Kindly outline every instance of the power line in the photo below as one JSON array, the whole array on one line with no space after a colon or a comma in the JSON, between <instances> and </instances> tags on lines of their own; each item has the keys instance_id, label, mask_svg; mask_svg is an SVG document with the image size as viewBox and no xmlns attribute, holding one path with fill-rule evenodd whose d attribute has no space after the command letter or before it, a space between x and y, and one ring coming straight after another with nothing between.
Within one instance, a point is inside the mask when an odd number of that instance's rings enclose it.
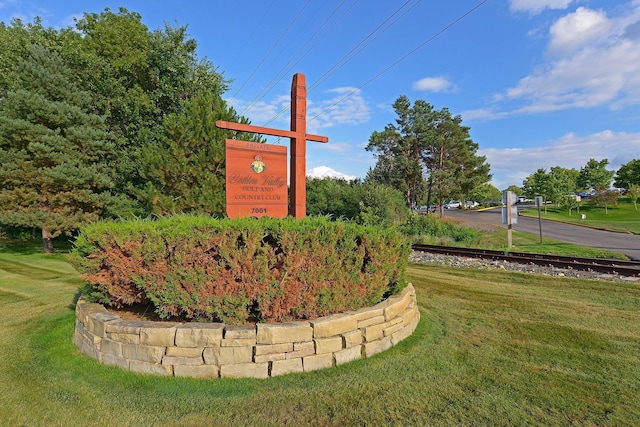
<instances>
[{"instance_id":1,"label":"power line","mask_svg":"<svg viewBox=\"0 0 640 427\"><path fill-rule=\"evenodd\" d=\"M308 93L312 91L325 81L332 75L345 65L352 60L367 47L401 19L421 1L419 0L415 3L401 15L388 25L382 31L378 32L383 26L403 9L414 0L408 0L403 4L382 22L354 47L338 61L324 73L320 76L318 80L309 88ZM266 122L265 126L277 119L290 109L290 106L285 106L272 118Z\"/></svg>"},{"instance_id":2,"label":"power line","mask_svg":"<svg viewBox=\"0 0 640 427\"><path fill-rule=\"evenodd\" d=\"M310 4L311 0L307 0L307 1L287 27L282 33L274 44L270 49L259 62L258 64L246 79L240 87L234 94L231 98L235 98L266 60L281 41L305 9Z\"/></svg>"},{"instance_id":3,"label":"power line","mask_svg":"<svg viewBox=\"0 0 640 427\"><path fill-rule=\"evenodd\" d=\"M327 24L336 13L343 7L347 0L343 0L323 22L318 27L314 32L291 57L288 61L251 101L239 115L243 115L255 105L259 101L280 81L281 77L285 75L303 59L308 55L316 44L326 36L329 32L351 9L355 3L355 2L320 36L317 40L294 64L287 68L291 63L300 53L317 35Z\"/></svg>"},{"instance_id":4,"label":"power line","mask_svg":"<svg viewBox=\"0 0 640 427\"><path fill-rule=\"evenodd\" d=\"M253 38L256 33L261 26L264 20L273 6L276 0L272 0L262 16L259 20L257 24L253 26L253 31L247 39L241 49L237 51L232 63L235 63L237 60L243 53L249 43Z\"/></svg>"},{"instance_id":5,"label":"power line","mask_svg":"<svg viewBox=\"0 0 640 427\"><path fill-rule=\"evenodd\" d=\"M415 7L420 1L419 0L377 34L376 33L381 28L413 0L408 0L389 16L373 30L362 40L330 68L318 78L314 84L309 89L310 92L320 85L341 68L356 57L360 53L387 31Z\"/></svg>"},{"instance_id":6,"label":"power line","mask_svg":"<svg viewBox=\"0 0 640 427\"><path fill-rule=\"evenodd\" d=\"M363 84L320 112L310 120L307 121L307 123L316 119L335 106L359 91L364 87L381 76L420 49L444 33L485 4L489 0L484 0L453 21L412 50L397 60L367 81Z\"/></svg>"}]
</instances>

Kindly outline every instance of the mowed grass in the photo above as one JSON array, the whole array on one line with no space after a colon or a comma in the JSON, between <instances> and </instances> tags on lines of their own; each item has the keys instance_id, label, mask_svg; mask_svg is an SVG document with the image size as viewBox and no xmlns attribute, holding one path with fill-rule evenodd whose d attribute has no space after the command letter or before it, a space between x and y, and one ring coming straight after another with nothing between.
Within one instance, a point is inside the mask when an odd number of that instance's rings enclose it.
<instances>
[{"instance_id":1,"label":"mowed grass","mask_svg":"<svg viewBox=\"0 0 640 427\"><path fill-rule=\"evenodd\" d=\"M512 247L508 249L508 239L506 229L501 229L498 231L482 233L471 245L462 245L477 248L497 250L503 250L506 252L519 252L593 258L624 259L629 259L626 255L612 251L596 248L587 247L559 241L544 237L541 245L539 235L536 235L512 230Z\"/></svg>"},{"instance_id":2,"label":"mowed grass","mask_svg":"<svg viewBox=\"0 0 640 427\"><path fill-rule=\"evenodd\" d=\"M106 426L137 425L190 426L213 425L300 426L463 425L638 425L640 421L640 285L538 276L507 272L411 265L408 276L416 288L422 320L413 336L381 355L330 369L263 380L245 379L198 380L137 375L102 365L78 353L72 343L75 298L83 282L62 257L0 251L0 308L2 312L0 342L0 426Z\"/></svg>"},{"instance_id":3,"label":"mowed grass","mask_svg":"<svg viewBox=\"0 0 640 427\"><path fill-rule=\"evenodd\" d=\"M636 210L629 197L621 197L617 205L613 206L608 206L607 210L603 207L593 205L588 201L582 201L579 214L583 214L587 217L582 221L574 208L569 216L569 210L565 208L557 208L552 205L548 205L546 211L541 209L541 218L577 224L595 228L601 228L607 230L625 232L636 234L640 234L640 202L638 205L638 210ZM523 215L537 218L538 214L537 209L528 209L519 213Z\"/></svg>"}]
</instances>

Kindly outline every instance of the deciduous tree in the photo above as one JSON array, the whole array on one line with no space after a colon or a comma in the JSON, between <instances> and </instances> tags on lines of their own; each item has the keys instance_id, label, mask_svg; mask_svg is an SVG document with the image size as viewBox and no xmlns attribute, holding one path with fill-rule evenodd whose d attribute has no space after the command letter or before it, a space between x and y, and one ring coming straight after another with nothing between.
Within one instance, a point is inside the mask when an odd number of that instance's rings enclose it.
<instances>
[{"instance_id":1,"label":"deciduous tree","mask_svg":"<svg viewBox=\"0 0 640 427\"><path fill-rule=\"evenodd\" d=\"M637 202L637 201L640 197L640 185L636 184L632 184L629 188L628 193L631 200L634 205L634 209L638 211Z\"/></svg>"},{"instance_id":2,"label":"deciduous tree","mask_svg":"<svg viewBox=\"0 0 640 427\"><path fill-rule=\"evenodd\" d=\"M574 195L577 189L577 183L579 172L575 169L570 169L558 166L550 167L548 186L548 192L549 196L548 199L557 205L561 204L565 197Z\"/></svg>"},{"instance_id":3,"label":"deciduous tree","mask_svg":"<svg viewBox=\"0 0 640 427\"><path fill-rule=\"evenodd\" d=\"M614 185L619 188L630 189L634 185L640 185L640 159L634 159L625 164L621 165L616 174Z\"/></svg>"},{"instance_id":4,"label":"deciduous tree","mask_svg":"<svg viewBox=\"0 0 640 427\"><path fill-rule=\"evenodd\" d=\"M600 162L594 159L590 159L585 166L580 169L577 183L580 188L587 189L594 189L598 191L609 189L611 185L615 171L606 170L606 167L609 163L608 159L602 159Z\"/></svg>"}]
</instances>

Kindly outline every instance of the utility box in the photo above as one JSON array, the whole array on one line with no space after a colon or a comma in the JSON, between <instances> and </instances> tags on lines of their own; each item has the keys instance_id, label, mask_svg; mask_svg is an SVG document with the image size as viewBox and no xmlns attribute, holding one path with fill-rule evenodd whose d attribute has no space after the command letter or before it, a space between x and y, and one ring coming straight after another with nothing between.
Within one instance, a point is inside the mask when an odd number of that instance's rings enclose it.
<instances>
[{"instance_id":1,"label":"utility box","mask_svg":"<svg viewBox=\"0 0 640 427\"><path fill-rule=\"evenodd\" d=\"M581 214L581 219L584 220L586 219L586 214Z\"/></svg>"}]
</instances>

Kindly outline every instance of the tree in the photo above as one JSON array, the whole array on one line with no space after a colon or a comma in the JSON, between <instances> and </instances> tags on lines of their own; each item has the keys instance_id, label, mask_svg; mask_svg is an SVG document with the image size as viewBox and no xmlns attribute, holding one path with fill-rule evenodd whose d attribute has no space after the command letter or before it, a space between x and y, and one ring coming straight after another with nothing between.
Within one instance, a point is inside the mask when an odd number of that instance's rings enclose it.
<instances>
[{"instance_id":1,"label":"tree","mask_svg":"<svg viewBox=\"0 0 640 427\"><path fill-rule=\"evenodd\" d=\"M634 209L638 211L637 202L637 201L640 197L640 185L636 184L633 184L629 186L629 188L628 193L631 200L634 205Z\"/></svg>"},{"instance_id":2,"label":"tree","mask_svg":"<svg viewBox=\"0 0 640 427\"><path fill-rule=\"evenodd\" d=\"M569 169L557 166L555 166L550 168L548 183L548 199L555 203L556 206L560 205L566 196L573 196L576 191L579 172L575 169Z\"/></svg>"},{"instance_id":3,"label":"tree","mask_svg":"<svg viewBox=\"0 0 640 427\"><path fill-rule=\"evenodd\" d=\"M397 225L405 222L409 213L409 209L405 205L403 199L403 195L395 189L386 185L373 182L366 182L361 185L360 193L361 200L359 204L360 210L357 220L360 223L367 225L381 225L388 226Z\"/></svg>"},{"instance_id":4,"label":"tree","mask_svg":"<svg viewBox=\"0 0 640 427\"><path fill-rule=\"evenodd\" d=\"M577 184L583 189L589 189L593 188L597 191L605 190L610 188L615 172L606 169L606 167L609 163L608 159L604 159L599 162L592 158L587 163L584 167L580 169Z\"/></svg>"},{"instance_id":5,"label":"tree","mask_svg":"<svg viewBox=\"0 0 640 427\"><path fill-rule=\"evenodd\" d=\"M113 184L108 173L108 163L113 157L113 141L104 124L104 118L89 112L91 98L87 92L79 90L73 81L73 73L65 65L60 56L39 45L29 47L27 57L19 62L14 74L16 78L15 89L7 91L0 101L0 223L15 226L41 228L44 252L53 252L52 239L64 232L76 229L79 225L99 218L113 198L109 191Z\"/></svg>"},{"instance_id":6,"label":"tree","mask_svg":"<svg viewBox=\"0 0 640 427\"><path fill-rule=\"evenodd\" d=\"M566 208L568 209L569 216L571 216L572 212L572 210L580 206L577 197L574 195L565 195L561 200L560 204Z\"/></svg>"},{"instance_id":7,"label":"tree","mask_svg":"<svg viewBox=\"0 0 640 427\"><path fill-rule=\"evenodd\" d=\"M469 199L477 202L481 204L485 204L489 203L493 201L497 201L501 200L501 192L498 188L488 183L484 184L476 187L469 195Z\"/></svg>"},{"instance_id":8,"label":"tree","mask_svg":"<svg viewBox=\"0 0 640 427\"><path fill-rule=\"evenodd\" d=\"M140 189L146 188L146 180L139 174L144 169L142 155L148 145L155 146L165 137L164 118L168 115L182 112L182 103L199 95L212 94L221 95L227 88L227 82L208 59L198 60L196 53L197 42L189 38L185 27L172 27L166 24L164 30L150 31L142 22L142 16L121 7L117 13L107 9L100 13L86 13L76 23L76 37L69 41L64 54L68 55L81 80L94 97L93 102L97 112L106 116L109 129L116 135L118 148L122 154L113 165L114 178L120 191L128 194L134 201Z\"/></svg>"},{"instance_id":9,"label":"tree","mask_svg":"<svg viewBox=\"0 0 640 427\"><path fill-rule=\"evenodd\" d=\"M551 194L550 185L550 178L545 169L540 167L538 170L524 179L522 188L524 193L528 198L533 199L537 196L542 196L545 202L550 199ZM545 211L546 213L546 203L544 203Z\"/></svg>"},{"instance_id":10,"label":"tree","mask_svg":"<svg viewBox=\"0 0 640 427\"><path fill-rule=\"evenodd\" d=\"M448 197L462 198L471 193L474 188L488 182L490 178L489 167L485 157L477 155L478 145L470 139L468 127L462 126L460 116L452 116L448 109L437 110L430 104L422 100L417 100L412 107L407 96L400 96L393 105L395 111L398 117L395 124L388 124L383 132L373 132L366 149L375 153L377 160L376 167L369 172L367 179L383 183L401 190L405 195L405 200L408 207L415 207L425 198L428 205L434 199L441 203Z\"/></svg>"},{"instance_id":11,"label":"tree","mask_svg":"<svg viewBox=\"0 0 640 427\"><path fill-rule=\"evenodd\" d=\"M360 212L361 192L357 190L362 184L359 180L349 181L342 179L328 177L326 178L315 178L307 179L306 183L307 191L307 215L315 215L330 216L334 218L356 219Z\"/></svg>"},{"instance_id":12,"label":"tree","mask_svg":"<svg viewBox=\"0 0 640 427\"><path fill-rule=\"evenodd\" d=\"M609 213L608 212L608 207L612 205L617 205L619 197L619 192L612 190L601 190L596 192L592 197L591 195L591 201L594 205L606 208L605 209L605 214Z\"/></svg>"},{"instance_id":13,"label":"tree","mask_svg":"<svg viewBox=\"0 0 640 427\"><path fill-rule=\"evenodd\" d=\"M640 159L634 159L625 164L621 165L616 174L614 183L615 187L619 188L630 189L634 185L640 185Z\"/></svg>"},{"instance_id":14,"label":"tree","mask_svg":"<svg viewBox=\"0 0 640 427\"><path fill-rule=\"evenodd\" d=\"M185 212L223 215L225 211L225 139L230 137L230 132L215 127L215 120L221 120L248 124L248 120L240 116L215 93L196 97L184 102L184 110L179 113L169 114L164 121L166 132L160 141L147 145L141 152L142 167L141 174L146 183L143 189L137 191L137 195L147 211L159 215L177 212ZM252 134L239 133L238 138L242 140L260 142L260 137Z\"/></svg>"},{"instance_id":15,"label":"tree","mask_svg":"<svg viewBox=\"0 0 640 427\"><path fill-rule=\"evenodd\" d=\"M20 59L27 56L27 47L33 44L41 44L56 52L73 72L73 81L77 88L88 92L92 98L87 111L104 117L107 130L114 136L116 147L120 154L110 162L110 172L121 201L104 215L145 214L140 208L136 196L147 184L140 172L144 170L142 153L148 145L157 144L165 136L164 119L167 115L181 112L185 101L199 95L212 94L221 95L227 88L227 81L206 58L201 60L196 55L197 43L187 35L186 28L165 25L164 29L151 31L143 23L140 15L122 8L115 12L107 8L102 13L86 13L78 20L74 28L68 27L59 29L43 28L39 18L27 25L16 19L8 26L0 24L0 97L13 88L16 79L14 69Z\"/></svg>"},{"instance_id":16,"label":"tree","mask_svg":"<svg viewBox=\"0 0 640 427\"><path fill-rule=\"evenodd\" d=\"M404 195L407 207L415 207L423 197L425 189L425 182L423 177L422 156L428 137L429 127L434 118L434 111L432 105L418 99L412 109L409 99L401 95L392 106L398 116L395 124L388 124L382 132L373 131L365 150L374 152L377 159L374 169L370 170L367 176L367 180L371 180L389 185L401 191Z\"/></svg>"},{"instance_id":17,"label":"tree","mask_svg":"<svg viewBox=\"0 0 640 427\"><path fill-rule=\"evenodd\" d=\"M521 196L525 193L524 192L522 188L517 186L518 185L511 185L504 191L511 191L517 196Z\"/></svg>"},{"instance_id":18,"label":"tree","mask_svg":"<svg viewBox=\"0 0 640 427\"><path fill-rule=\"evenodd\" d=\"M486 161L486 157L477 155L478 144L472 141L469 134L470 128L462 125L462 116L452 116L448 109L444 108L437 112L437 116L431 133L426 152L422 155L428 177L429 204L432 193L441 205L440 212L442 217L444 200L449 196L464 201L474 188L487 182L491 179L490 166Z\"/></svg>"}]
</instances>

